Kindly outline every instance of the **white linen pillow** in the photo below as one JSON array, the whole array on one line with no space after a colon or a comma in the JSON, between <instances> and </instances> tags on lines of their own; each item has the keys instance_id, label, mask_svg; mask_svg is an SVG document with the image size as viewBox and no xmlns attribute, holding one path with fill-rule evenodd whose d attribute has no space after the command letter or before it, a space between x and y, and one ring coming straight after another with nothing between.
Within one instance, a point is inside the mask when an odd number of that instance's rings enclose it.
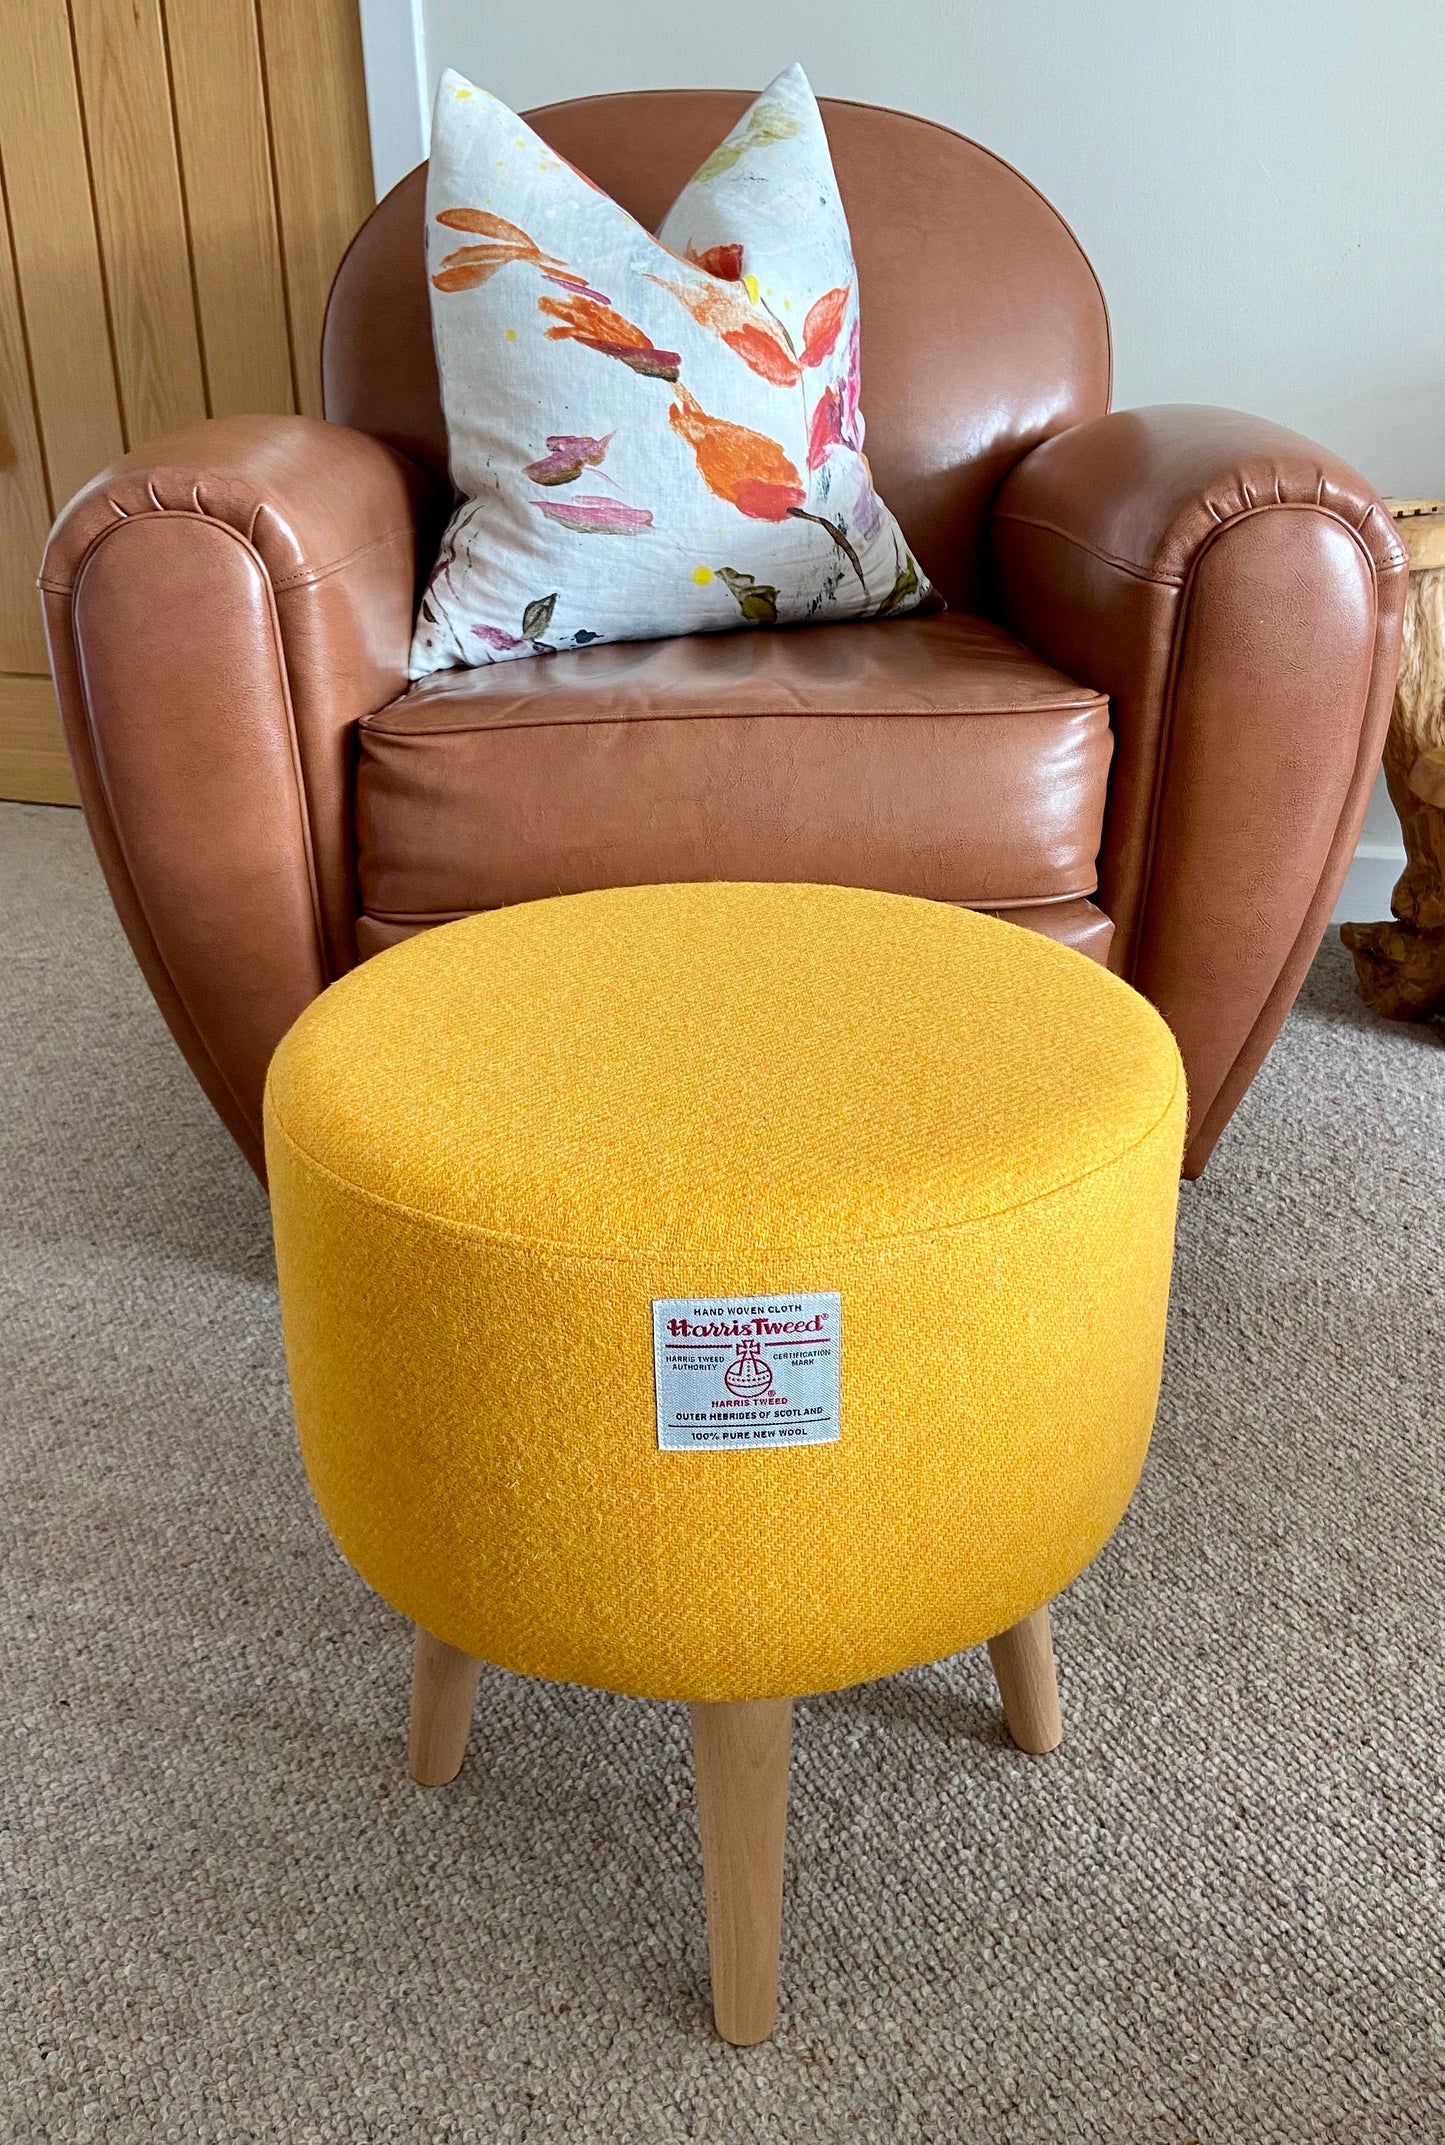
<instances>
[{"instance_id":1,"label":"white linen pillow","mask_svg":"<svg viewBox=\"0 0 1445 2145\"><path fill-rule=\"evenodd\" d=\"M427 195L427 262L452 474L462 500L448 527L415 630L411 676L600 643L765 625L898 615L936 597L871 483L859 410L858 291L849 233L817 104L801 68L792 66L762 94L686 186L654 237L490 94L448 70L438 88Z\"/></svg>"}]
</instances>

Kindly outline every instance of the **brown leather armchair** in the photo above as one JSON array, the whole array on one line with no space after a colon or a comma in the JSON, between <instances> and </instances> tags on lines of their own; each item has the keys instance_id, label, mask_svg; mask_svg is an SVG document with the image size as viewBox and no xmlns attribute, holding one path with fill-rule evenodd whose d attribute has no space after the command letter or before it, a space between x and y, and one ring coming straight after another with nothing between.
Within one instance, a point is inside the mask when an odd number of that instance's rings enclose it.
<instances>
[{"instance_id":1,"label":"brown leather armchair","mask_svg":"<svg viewBox=\"0 0 1445 2145\"><path fill-rule=\"evenodd\" d=\"M823 106L861 270L868 447L880 488L952 609L934 618L614 646L434 678L409 691L405 673L414 602L450 497L422 253L423 172L402 181L359 232L334 285L321 354L328 419L227 418L162 439L95 479L60 517L42 571L52 660L85 811L115 901L147 979L199 1081L258 1171L261 1082L274 1044L307 1002L358 959L421 927L477 909L601 885L710 877L839 880L1001 912L1108 959L1165 1013L1184 1050L1193 1107L1187 1171L1197 1174L1292 1003L1348 865L1387 722L1406 579L1405 559L1375 493L1349 467L1288 430L1223 410L1171 407L1108 414L1111 356L1104 299L1074 237L1030 184L978 145L913 116L833 101ZM732 91L587 98L529 115L550 142L650 225L748 101Z\"/></svg>"}]
</instances>

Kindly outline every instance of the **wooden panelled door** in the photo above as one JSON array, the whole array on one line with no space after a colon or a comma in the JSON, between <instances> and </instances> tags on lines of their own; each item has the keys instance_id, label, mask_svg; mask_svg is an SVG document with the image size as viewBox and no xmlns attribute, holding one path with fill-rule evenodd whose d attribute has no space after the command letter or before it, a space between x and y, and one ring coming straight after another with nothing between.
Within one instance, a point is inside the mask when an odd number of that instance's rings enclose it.
<instances>
[{"instance_id":1,"label":"wooden panelled door","mask_svg":"<svg viewBox=\"0 0 1445 2145\"><path fill-rule=\"evenodd\" d=\"M77 488L124 451L212 414L319 411L318 341L325 298L337 259L373 201L357 0L6 0L0 62L0 795L54 803L75 801L48 675L35 578L50 521Z\"/></svg>"}]
</instances>

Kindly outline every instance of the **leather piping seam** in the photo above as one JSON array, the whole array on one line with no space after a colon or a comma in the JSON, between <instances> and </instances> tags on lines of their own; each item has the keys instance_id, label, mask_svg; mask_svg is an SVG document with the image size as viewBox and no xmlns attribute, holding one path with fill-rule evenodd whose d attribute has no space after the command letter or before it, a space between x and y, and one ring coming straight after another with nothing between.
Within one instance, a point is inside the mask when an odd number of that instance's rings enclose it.
<instances>
[{"instance_id":1,"label":"leather piping seam","mask_svg":"<svg viewBox=\"0 0 1445 2145\"><path fill-rule=\"evenodd\" d=\"M70 595L96 546L117 528L129 522L157 519L196 521L227 530L238 538L255 554L273 590L285 592L298 587L318 585L371 552L399 541L414 549L416 529L403 525L366 541L341 557L320 567L300 567L272 573L253 538L222 517L192 508L159 507L131 512L117 509L117 520L98 531L89 543L69 579L50 578L42 573L36 578L39 589L62 596ZM265 501L260 506L274 512Z\"/></svg>"},{"instance_id":2,"label":"leather piping seam","mask_svg":"<svg viewBox=\"0 0 1445 2145\"><path fill-rule=\"evenodd\" d=\"M1185 1161L1196 1139L1206 1136L1211 1138L1211 1152L1238 1104L1238 1097L1221 1124L1214 1124L1221 1097L1227 1092L1239 1063L1249 1055L1256 1034L1267 1019L1279 981L1277 977L1241 1044L1240 1048L1220 1082L1209 1110L1199 1124L1190 1126L1186 1142ZM1324 868L1314 890L1316 896L1334 854L1351 796L1361 773L1361 751L1363 744L1363 714L1362 708L1361 735L1357 745L1355 776L1342 803L1342 809L1326 853ZM1281 975L1294 957L1309 926L1309 909L1308 905L1300 928L1290 946L1288 955L1280 970ZM1376 637L1378 641L1378 607L1376 603ZM1364 705L1368 708L1369 694L1367 689ZM1328 918L1323 928L1326 933L1329 929Z\"/></svg>"},{"instance_id":3,"label":"leather piping seam","mask_svg":"<svg viewBox=\"0 0 1445 2145\"><path fill-rule=\"evenodd\" d=\"M1173 742L1179 679L1190 631L1198 570L1216 543L1233 529L1258 514L1277 510L1285 502L1272 502L1221 522L1202 542L1191 560L1171 653L1157 757L1147 844L1128 947L1127 978L1132 981L1138 968L1154 887L1159 831ZM1360 535L1345 519L1324 506L1293 502L1290 510L1318 513L1350 532L1369 574L1374 622L1372 641L1378 640L1379 612L1377 577L1380 570ZM1227 1081L1247 1046L1247 1034L1223 1078ZM1252 1035L1259 1016L1248 1030ZM1224 1079L1215 1093L1223 1091Z\"/></svg>"},{"instance_id":4,"label":"leather piping seam","mask_svg":"<svg viewBox=\"0 0 1445 2145\"><path fill-rule=\"evenodd\" d=\"M1146 584L1164 587L1187 587L1200 557L1211 543L1225 531L1262 513L1279 511L1319 513L1347 530L1359 545L1373 573L1396 571L1407 562L1403 556L1378 562L1364 541L1359 525L1352 524L1345 516L1316 500L1264 500L1216 519L1216 523L1191 554L1187 566L1176 574L1159 572L1112 553L1054 521L1002 508L996 510L993 519L1052 534L1076 549Z\"/></svg>"},{"instance_id":5,"label":"leather piping seam","mask_svg":"<svg viewBox=\"0 0 1445 2145\"><path fill-rule=\"evenodd\" d=\"M411 696L360 718L357 728L365 736L383 738L393 743L426 743L443 736L478 735L530 729L567 730L604 726L625 728L632 724L724 720L767 722L781 720L960 722L975 719L993 720L1038 714L1091 715L1102 710L1108 722L1109 697L1098 693L1085 701L1060 701L1023 708L822 710L815 708L778 708L746 710L725 706L682 711L670 709L632 715L601 713L565 718L525 715L516 719L472 720L420 728L387 727L381 719Z\"/></svg>"},{"instance_id":6,"label":"leather piping seam","mask_svg":"<svg viewBox=\"0 0 1445 2145\"><path fill-rule=\"evenodd\" d=\"M259 574L264 591L296 795L298 820L305 860L319 971L329 981L331 972L324 933L309 808L286 657L285 640L269 575L257 548L230 525L208 516L185 515L179 518L202 520L238 545ZM103 541L134 520L147 521L163 517L137 516L118 521L103 531L90 543L78 568L71 597L72 628L85 703L86 722L97 773L119 841L121 837L93 719L83 644L74 629L74 607L81 594L84 579ZM200 1033L185 997L162 954L163 963L177 998ZM153 922L137 888L137 901L159 950L160 943ZM239 1114L249 1123L249 1114L237 1098ZM223 1073L228 1088L234 1092L229 1076Z\"/></svg>"},{"instance_id":7,"label":"leather piping seam","mask_svg":"<svg viewBox=\"0 0 1445 2145\"><path fill-rule=\"evenodd\" d=\"M83 644L76 625L75 604L82 577L84 560L76 575L73 588L56 591L69 606L68 624L82 699L82 710L96 783L103 800L110 833L122 863L131 894L166 982L220 1085L230 1097L238 1118L257 1134L263 1129L253 1121L228 1072L195 1020L185 993L181 990L136 879L110 789L93 716ZM95 548L94 544L87 550L86 561Z\"/></svg>"},{"instance_id":8,"label":"leather piping seam","mask_svg":"<svg viewBox=\"0 0 1445 2145\"><path fill-rule=\"evenodd\" d=\"M106 830L156 963L200 1053L204 1056L219 1086L229 1096L238 1119L258 1140L262 1127L252 1119L235 1090L234 1084L195 1022L152 925L151 919L136 882L107 784L90 703L84 659L75 623L73 590L69 588L54 591L66 605L66 625L81 693L81 708L92 770L106 824Z\"/></svg>"},{"instance_id":9,"label":"leather piping seam","mask_svg":"<svg viewBox=\"0 0 1445 2145\"><path fill-rule=\"evenodd\" d=\"M304 567L273 577L272 585L279 593L299 587L319 585L370 553L400 542L411 552L415 552L417 536L416 527L403 525L358 546L350 552L322 567Z\"/></svg>"},{"instance_id":10,"label":"leather piping seam","mask_svg":"<svg viewBox=\"0 0 1445 2145\"><path fill-rule=\"evenodd\" d=\"M1144 1129L1118 1149L1083 1168L1020 1199L982 1213L926 1227L823 1244L737 1244L713 1252L685 1247L592 1249L577 1248L423 1210L349 1180L305 1147L286 1126L275 1096L272 1073L268 1070L262 1108L272 1127L301 1164L336 1187L345 1196L425 1230L439 1230L468 1239L504 1246L529 1257L589 1265L661 1265L683 1261L701 1266L732 1263L744 1259L911 1249L1003 1220L1071 1192L1093 1179L1126 1164L1153 1141L1172 1115L1185 1079L1176 1045L1173 1075L1167 1102Z\"/></svg>"},{"instance_id":11,"label":"leather piping seam","mask_svg":"<svg viewBox=\"0 0 1445 2145\"><path fill-rule=\"evenodd\" d=\"M1191 1127L1185 1158L1196 1139L1209 1136L1211 1152L1237 1106L1238 1097L1221 1124L1214 1125L1220 1097L1226 1093L1240 1062L1249 1055L1256 1034L1267 1018L1279 980L1278 976L1221 1082L1209 1110L1198 1125ZM1354 775L1342 801L1340 815L1326 853L1323 871L1314 891L1316 897L1334 855L1356 785L1363 775L1370 780L1369 770L1361 765L1364 742L1364 723L1374 682L1378 653L1380 615L1377 576L1375 586L1375 632L1370 675L1362 707ZM1281 975L1298 950L1309 924L1309 907L1280 970ZM1329 929L1328 918L1323 926L1326 933Z\"/></svg>"},{"instance_id":12,"label":"leather piping seam","mask_svg":"<svg viewBox=\"0 0 1445 2145\"><path fill-rule=\"evenodd\" d=\"M996 897L904 897L937 900L944 905L960 907L974 913L991 913L1024 909L1060 907L1083 903L1094 906L1093 897L1098 892L1097 877L1092 887L1081 891L1052 894ZM364 906L358 913L357 922L370 921L386 926L432 928L482 915L489 915L516 904L500 903L487 908L455 908L439 911L387 911ZM1097 914L1109 921L1104 911L1097 909ZM548 896L543 898L571 898L566 896Z\"/></svg>"}]
</instances>

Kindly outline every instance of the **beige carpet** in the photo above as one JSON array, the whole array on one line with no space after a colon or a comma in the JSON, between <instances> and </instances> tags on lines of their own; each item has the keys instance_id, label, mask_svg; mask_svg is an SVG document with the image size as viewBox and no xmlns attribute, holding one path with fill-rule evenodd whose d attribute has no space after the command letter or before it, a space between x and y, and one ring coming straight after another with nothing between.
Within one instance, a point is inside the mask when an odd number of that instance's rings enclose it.
<instances>
[{"instance_id":1,"label":"beige carpet","mask_svg":"<svg viewBox=\"0 0 1445 2145\"><path fill-rule=\"evenodd\" d=\"M1142 1490L1121 1533L1056 1612L1068 1739L1057 1759L1030 1762L1006 1746L981 1653L799 1708L781 2027L772 2045L740 2055L711 2037L694 1820L681 1712L488 1675L467 1770L449 1792L415 1790L401 1765L408 1633L334 1554L308 1502L289 1427L263 1198L188 1078L133 970L74 814L0 809L0 1182L0 1545L4 1742L0 1788L0 2137L18 2141L702 2141L706 2143L1122 2140L1131 2145L1338 2145L1445 2139L1445 1505L1441 1469L1445 1347L1445 1054L1433 1032L1375 1026L1357 1004L1333 946L1203 1183L1185 1193L1166 1399Z\"/></svg>"}]
</instances>

